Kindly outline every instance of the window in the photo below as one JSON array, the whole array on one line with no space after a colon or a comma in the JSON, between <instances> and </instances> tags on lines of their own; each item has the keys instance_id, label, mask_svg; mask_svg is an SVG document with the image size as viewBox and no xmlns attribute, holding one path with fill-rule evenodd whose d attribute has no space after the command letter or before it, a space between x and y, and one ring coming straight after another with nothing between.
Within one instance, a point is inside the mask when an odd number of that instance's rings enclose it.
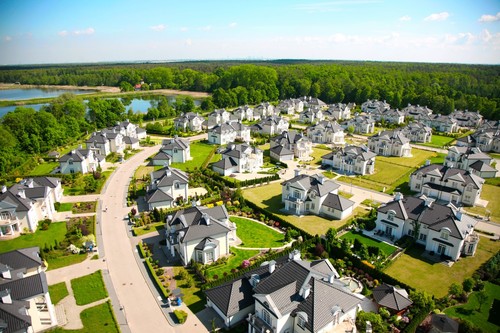
<instances>
[{"instance_id":1,"label":"window","mask_svg":"<svg viewBox=\"0 0 500 333\"><path fill-rule=\"evenodd\" d=\"M431 177L430 180L431 183L434 183L435 181L435 177Z\"/></svg>"},{"instance_id":2,"label":"window","mask_svg":"<svg viewBox=\"0 0 500 333\"><path fill-rule=\"evenodd\" d=\"M305 320L302 316L299 315L297 316L298 320L297 324L300 328L305 329L305 325L306 321Z\"/></svg>"},{"instance_id":3,"label":"window","mask_svg":"<svg viewBox=\"0 0 500 333\"><path fill-rule=\"evenodd\" d=\"M419 240L424 241L425 243L427 236L427 235L421 233L419 236Z\"/></svg>"},{"instance_id":4,"label":"window","mask_svg":"<svg viewBox=\"0 0 500 333\"><path fill-rule=\"evenodd\" d=\"M263 309L262 312L262 318L267 324L272 325L272 323L269 312L267 310Z\"/></svg>"},{"instance_id":5,"label":"window","mask_svg":"<svg viewBox=\"0 0 500 333\"><path fill-rule=\"evenodd\" d=\"M441 238L447 240L449 236L449 232L447 230L443 230L441 233Z\"/></svg>"},{"instance_id":6,"label":"window","mask_svg":"<svg viewBox=\"0 0 500 333\"><path fill-rule=\"evenodd\" d=\"M214 260L214 252L212 251L206 253L207 262L213 262Z\"/></svg>"},{"instance_id":7,"label":"window","mask_svg":"<svg viewBox=\"0 0 500 333\"><path fill-rule=\"evenodd\" d=\"M173 148L173 152L175 155L178 151L177 148Z\"/></svg>"},{"instance_id":8,"label":"window","mask_svg":"<svg viewBox=\"0 0 500 333\"><path fill-rule=\"evenodd\" d=\"M297 190L295 190L294 193L294 198L300 198L300 192Z\"/></svg>"},{"instance_id":9,"label":"window","mask_svg":"<svg viewBox=\"0 0 500 333\"><path fill-rule=\"evenodd\" d=\"M387 218L389 221L394 221L394 215L395 217L394 211L393 213L392 211L388 213Z\"/></svg>"},{"instance_id":10,"label":"window","mask_svg":"<svg viewBox=\"0 0 500 333\"><path fill-rule=\"evenodd\" d=\"M387 236L391 236L392 234L392 232L393 228L389 226L386 226L386 228L385 232Z\"/></svg>"},{"instance_id":11,"label":"window","mask_svg":"<svg viewBox=\"0 0 500 333\"><path fill-rule=\"evenodd\" d=\"M311 203L311 209L315 209L315 204L313 203Z\"/></svg>"},{"instance_id":12,"label":"window","mask_svg":"<svg viewBox=\"0 0 500 333\"><path fill-rule=\"evenodd\" d=\"M10 219L10 215L9 212L3 211L5 212L1 212L0 215L0 219L3 220L8 220Z\"/></svg>"},{"instance_id":13,"label":"window","mask_svg":"<svg viewBox=\"0 0 500 333\"><path fill-rule=\"evenodd\" d=\"M409 236L413 236L414 235L414 231L412 230L408 230L408 234Z\"/></svg>"},{"instance_id":14,"label":"window","mask_svg":"<svg viewBox=\"0 0 500 333\"><path fill-rule=\"evenodd\" d=\"M174 185L175 189L179 189L180 187L180 183L178 182L177 181Z\"/></svg>"},{"instance_id":15,"label":"window","mask_svg":"<svg viewBox=\"0 0 500 333\"><path fill-rule=\"evenodd\" d=\"M418 191L421 187L421 184L419 183L417 183L415 187Z\"/></svg>"}]
</instances>

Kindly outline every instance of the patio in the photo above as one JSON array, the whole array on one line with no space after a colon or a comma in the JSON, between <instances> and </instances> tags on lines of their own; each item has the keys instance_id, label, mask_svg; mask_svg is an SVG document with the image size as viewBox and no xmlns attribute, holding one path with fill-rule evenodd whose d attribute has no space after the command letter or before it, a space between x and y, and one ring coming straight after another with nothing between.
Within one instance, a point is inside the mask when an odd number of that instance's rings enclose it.
<instances>
[{"instance_id":1,"label":"patio","mask_svg":"<svg viewBox=\"0 0 500 333\"><path fill-rule=\"evenodd\" d=\"M374 239L379 241L384 242L393 246L397 246L393 243L395 242L394 236L388 236L384 231L377 229L375 229L371 231L363 230L363 235Z\"/></svg>"}]
</instances>

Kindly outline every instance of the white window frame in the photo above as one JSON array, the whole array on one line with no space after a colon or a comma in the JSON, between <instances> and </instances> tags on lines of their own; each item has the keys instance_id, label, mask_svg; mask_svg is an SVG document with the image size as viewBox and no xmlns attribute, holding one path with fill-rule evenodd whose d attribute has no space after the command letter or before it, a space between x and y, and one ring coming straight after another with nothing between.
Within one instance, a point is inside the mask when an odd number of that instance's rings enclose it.
<instances>
[{"instance_id":1,"label":"white window frame","mask_svg":"<svg viewBox=\"0 0 500 333\"><path fill-rule=\"evenodd\" d=\"M272 322L271 317L269 311L265 310L267 309L262 309L262 320L268 324L268 325L272 325Z\"/></svg>"}]
</instances>

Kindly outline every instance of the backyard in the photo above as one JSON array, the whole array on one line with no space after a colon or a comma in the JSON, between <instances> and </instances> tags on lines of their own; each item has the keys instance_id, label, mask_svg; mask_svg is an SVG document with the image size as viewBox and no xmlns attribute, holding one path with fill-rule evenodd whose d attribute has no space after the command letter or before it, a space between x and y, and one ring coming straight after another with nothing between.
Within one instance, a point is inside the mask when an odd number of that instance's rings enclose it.
<instances>
[{"instance_id":1,"label":"backyard","mask_svg":"<svg viewBox=\"0 0 500 333\"><path fill-rule=\"evenodd\" d=\"M238 246L242 247L255 248L266 248L264 249L279 247L283 246L284 235L261 223L246 218L236 217L233 216L229 219L237 225L237 235L243 243Z\"/></svg>"},{"instance_id":2,"label":"backyard","mask_svg":"<svg viewBox=\"0 0 500 333\"><path fill-rule=\"evenodd\" d=\"M367 246L373 246L377 247L388 256L395 252L397 248L387 243L379 241L363 235L349 231L345 234L340 237L342 239L347 239L352 240L357 239L363 244Z\"/></svg>"},{"instance_id":3,"label":"backyard","mask_svg":"<svg viewBox=\"0 0 500 333\"><path fill-rule=\"evenodd\" d=\"M455 282L461 284L464 279L470 276L486 261L500 250L500 243L492 241L489 238L481 237L475 256L471 257L462 258L450 267L448 267L440 263L433 262L425 259L421 256L424 251L423 247L411 247L401 256L392 263L385 271L385 273L419 290L424 290L436 297L443 297L448 293L448 289L451 284Z\"/></svg>"},{"instance_id":4,"label":"backyard","mask_svg":"<svg viewBox=\"0 0 500 333\"><path fill-rule=\"evenodd\" d=\"M455 138L447 136L433 134L431 138L431 142L427 143L418 143L418 145L440 148L451 145L451 144L455 139Z\"/></svg>"},{"instance_id":5,"label":"backyard","mask_svg":"<svg viewBox=\"0 0 500 333\"><path fill-rule=\"evenodd\" d=\"M488 201L487 207L481 207L477 206L473 207L466 207L465 210L470 213L477 214L484 216L489 216L492 222L500 223L500 205L497 200L500 198L500 186L496 186L487 184L484 184L482 190L481 194L481 198Z\"/></svg>"},{"instance_id":6,"label":"backyard","mask_svg":"<svg viewBox=\"0 0 500 333\"><path fill-rule=\"evenodd\" d=\"M190 145L190 152L192 159L184 163L171 163L171 167L179 169L183 171L192 170L201 166L207 157L210 153L216 146L209 144L201 142L192 142Z\"/></svg>"},{"instance_id":7,"label":"backyard","mask_svg":"<svg viewBox=\"0 0 500 333\"><path fill-rule=\"evenodd\" d=\"M218 278L222 278L224 275L224 273L231 274L233 269L239 269L244 259L248 259L256 255L261 251L257 250L248 250L231 247L230 251L232 254L228 259L226 263L219 264L215 264L208 266L207 271L207 276L213 279L216 274Z\"/></svg>"}]
</instances>

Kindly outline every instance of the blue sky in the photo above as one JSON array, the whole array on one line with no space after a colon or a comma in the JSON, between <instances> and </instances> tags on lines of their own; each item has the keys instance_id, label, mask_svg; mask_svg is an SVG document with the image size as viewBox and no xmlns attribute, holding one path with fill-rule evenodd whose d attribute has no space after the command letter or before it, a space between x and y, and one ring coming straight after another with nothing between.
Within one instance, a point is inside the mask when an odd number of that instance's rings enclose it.
<instances>
[{"instance_id":1,"label":"blue sky","mask_svg":"<svg viewBox=\"0 0 500 333\"><path fill-rule=\"evenodd\" d=\"M213 0L185 1L151 0L120 1L112 0L0 0L0 64L24 64L117 61L203 59L268 59L285 58L430 62L500 64L500 0L314 0L223 1Z\"/></svg>"}]
</instances>

